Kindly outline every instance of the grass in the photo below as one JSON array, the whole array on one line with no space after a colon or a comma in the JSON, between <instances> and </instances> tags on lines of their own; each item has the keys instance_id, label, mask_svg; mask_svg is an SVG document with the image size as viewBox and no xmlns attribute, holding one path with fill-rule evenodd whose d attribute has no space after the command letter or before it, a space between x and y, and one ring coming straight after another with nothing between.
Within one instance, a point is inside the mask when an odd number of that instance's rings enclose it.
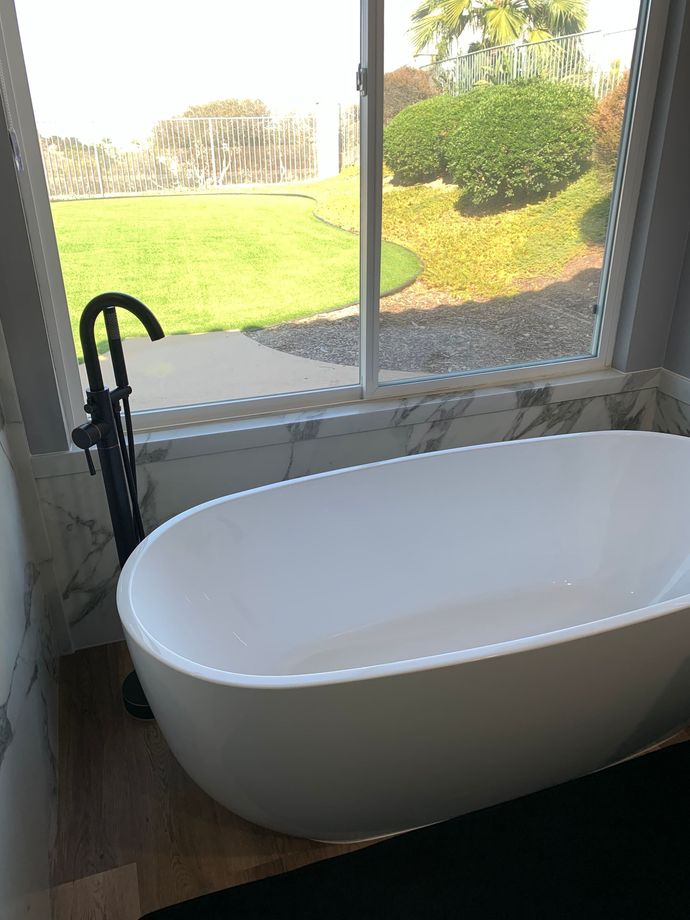
<instances>
[{"instance_id":1,"label":"grass","mask_svg":"<svg viewBox=\"0 0 690 920\"><path fill-rule=\"evenodd\" d=\"M274 324L358 301L359 240L355 235L314 218L314 200L282 195L242 195L224 194L87 200L53 203L52 209L75 339L81 309L96 293L118 289L139 297L154 310L167 334L196 333ZM416 278L421 266L415 254L393 243L383 244L382 285L390 290ZM120 310L120 323L124 336L142 335L138 322ZM104 329L98 347L105 348Z\"/></svg>"},{"instance_id":2,"label":"grass","mask_svg":"<svg viewBox=\"0 0 690 920\"><path fill-rule=\"evenodd\" d=\"M419 255L424 265L421 282L462 299L484 300L517 293L531 282L558 278L569 261L585 253L591 243L602 244L605 235L612 178L610 174L592 169L562 191L542 201L511 210L479 216L463 214L458 208L459 188L439 182L402 188L386 183L383 201L383 236L409 248ZM317 199L317 214L346 228L353 228L358 218L357 176L350 174L320 183L313 191Z\"/></svg>"},{"instance_id":3,"label":"grass","mask_svg":"<svg viewBox=\"0 0 690 920\"><path fill-rule=\"evenodd\" d=\"M157 313L167 334L192 333L275 324L357 301L358 292L359 175L352 168L331 179L290 189L313 198L268 194L229 194L130 198L53 203L53 210L73 326L87 300L101 291L121 289L142 299ZM383 215L383 252L382 289L390 290L417 276L423 263L421 282L460 299L482 300L515 294L529 285L557 280L569 262L604 240L612 175L592 169L564 190L540 202L484 216L463 214L458 208L459 188L438 182L404 188L385 183ZM140 335L142 328L121 313L124 335Z\"/></svg>"}]
</instances>

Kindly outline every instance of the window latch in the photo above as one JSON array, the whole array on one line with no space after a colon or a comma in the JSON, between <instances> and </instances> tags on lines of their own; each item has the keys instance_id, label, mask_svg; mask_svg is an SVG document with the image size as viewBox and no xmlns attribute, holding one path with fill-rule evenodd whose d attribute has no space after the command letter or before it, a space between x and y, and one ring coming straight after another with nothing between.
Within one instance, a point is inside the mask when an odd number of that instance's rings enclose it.
<instances>
[{"instance_id":1,"label":"window latch","mask_svg":"<svg viewBox=\"0 0 690 920\"><path fill-rule=\"evenodd\" d=\"M359 63L356 74L356 88L360 95L365 96L367 95L367 69L363 67Z\"/></svg>"},{"instance_id":2,"label":"window latch","mask_svg":"<svg viewBox=\"0 0 690 920\"><path fill-rule=\"evenodd\" d=\"M9 133L9 137L13 159L16 171L19 175L24 172L24 164L20 144L14 129L10 128Z\"/></svg>"}]
</instances>

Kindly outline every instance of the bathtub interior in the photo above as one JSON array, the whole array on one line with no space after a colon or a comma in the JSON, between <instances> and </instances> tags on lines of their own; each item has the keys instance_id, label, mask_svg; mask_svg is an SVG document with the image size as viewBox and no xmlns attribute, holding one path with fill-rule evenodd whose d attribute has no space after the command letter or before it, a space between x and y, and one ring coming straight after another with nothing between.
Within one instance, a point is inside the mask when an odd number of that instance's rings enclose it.
<instances>
[{"instance_id":1,"label":"bathtub interior","mask_svg":"<svg viewBox=\"0 0 690 920\"><path fill-rule=\"evenodd\" d=\"M231 673L259 675L309 674L419 658L525 638L635 610L690 593L690 445L685 438L629 432L606 432L438 453L306 479L218 501L160 527L125 569L127 604L119 603L125 624L139 624L156 643L196 663Z\"/></svg>"}]
</instances>

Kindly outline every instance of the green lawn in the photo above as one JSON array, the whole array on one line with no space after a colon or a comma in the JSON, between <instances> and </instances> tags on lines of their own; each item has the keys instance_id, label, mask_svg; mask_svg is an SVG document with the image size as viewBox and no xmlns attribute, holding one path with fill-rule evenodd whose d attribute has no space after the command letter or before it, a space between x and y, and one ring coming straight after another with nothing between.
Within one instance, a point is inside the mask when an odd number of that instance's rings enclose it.
<instances>
[{"instance_id":1,"label":"green lawn","mask_svg":"<svg viewBox=\"0 0 690 920\"><path fill-rule=\"evenodd\" d=\"M315 200L282 195L222 194L216 195L150 197L54 202L52 208L73 328L76 333L80 312L91 297L105 290L122 290L139 298L152 307L167 334L195 333L274 324L358 301L359 238L314 217ZM382 285L389 290L415 278L421 267L415 254L393 243L384 243ZM143 331L139 323L120 310L120 324L124 335L140 335Z\"/></svg>"},{"instance_id":2,"label":"green lawn","mask_svg":"<svg viewBox=\"0 0 690 920\"><path fill-rule=\"evenodd\" d=\"M167 334L191 333L274 324L354 302L358 299L358 238L354 235L359 223L359 176L351 169L334 178L293 188L312 198L270 194L228 194L127 198L53 203L53 213L74 330L83 307L92 296L104 290L122 290L141 298L156 312ZM458 187L436 183L405 188L385 184L383 215L383 247L382 289L391 290L414 278L423 267L421 282L462 299L484 299L516 293L528 285L557 280L567 263L604 239L611 175L592 169L564 190L541 202L485 216L469 216L458 211ZM141 327L121 314L124 335L140 335Z\"/></svg>"},{"instance_id":3,"label":"green lawn","mask_svg":"<svg viewBox=\"0 0 690 920\"><path fill-rule=\"evenodd\" d=\"M383 202L383 234L386 239L397 242L417 253L423 262L422 282L461 299L485 299L517 293L533 282L557 280L569 260L585 253L589 246L602 243L605 235L612 178L607 172L591 169L562 191L542 201L511 210L480 216L462 214L458 208L459 188L439 182L408 187L385 186ZM353 229L358 221L358 177L351 173L314 185L311 192L317 199L317 213L340 226Z\"/></svg>"}]
</instances>

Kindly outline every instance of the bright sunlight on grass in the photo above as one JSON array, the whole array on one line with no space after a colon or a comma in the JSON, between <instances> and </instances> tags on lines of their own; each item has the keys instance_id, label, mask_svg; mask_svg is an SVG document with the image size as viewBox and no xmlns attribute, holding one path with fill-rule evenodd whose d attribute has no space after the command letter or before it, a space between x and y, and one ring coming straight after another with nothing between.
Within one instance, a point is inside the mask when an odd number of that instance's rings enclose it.
<instances>
[{"instance_id":1,"label":"bright sunlight on grass","mask_svg":"<svg viewBox=\"0 0 690 920\"><path fill-rule=\"evenodd\" d=\"M156 313L167 334L197 333L272 324L357 302L359 290L359 241L356 236L314 218L315 201L304 197L263 194L222 194L212 195L120 198L54 202L52 208L74 334L82 308L94 295L107 290L122 290L143 300ZM394 289L415 278L421 267L416 255L399 245L383 243L382 289ZM124 335L142 335L138 322L120 311L120 324Z\"/></svg>"},{"instance_id":2,"label":"bright sunlight on grass","mask_svg":"<svg viewBox=\"0 0 690 920\"><path fill-rule=\"evenodd\" d=\"M458 209L459 188L439 181L402 188L386 182L383 201L383 236L417 252L423 263L422 283L460 299L483 300L517 293L530 283L556 281L569 261L584 254L591 245L603 243L608 214L611 174L592 168L565 189L539 202L480 216L464 214ZM311 192L317 199L316 213L328 220L346 228L355 228L358 218L358 176L345 174L314 185Z\"/></svg>"},{"instance_id":3,"label":"bright sunlight on grass","mask_svg":"<svg viewBox=\"0 0 690 920\"><path fill-rule=\"evenodd\" d=\"M52 204L74 330L82 308L91 297L104 290L121 289L142 299L157 313L167 334L268 326L358 301L358 239L354 232L359 222L359 176L352 168L331 179L298 187L307 197L254 193L80 200ZM465 215L457 208L458 187L438 182L407 187L385 186L383 215L383 251L382 290L393 290L421 274L422 283L462 299L486 299L518 293L526 285L557 280L567 263L604 239L611 175L592 169L560 192L540 202L483 216ZM120 313L124 335L141 335L141 326Z\"/></svg>"}]
</instances>

